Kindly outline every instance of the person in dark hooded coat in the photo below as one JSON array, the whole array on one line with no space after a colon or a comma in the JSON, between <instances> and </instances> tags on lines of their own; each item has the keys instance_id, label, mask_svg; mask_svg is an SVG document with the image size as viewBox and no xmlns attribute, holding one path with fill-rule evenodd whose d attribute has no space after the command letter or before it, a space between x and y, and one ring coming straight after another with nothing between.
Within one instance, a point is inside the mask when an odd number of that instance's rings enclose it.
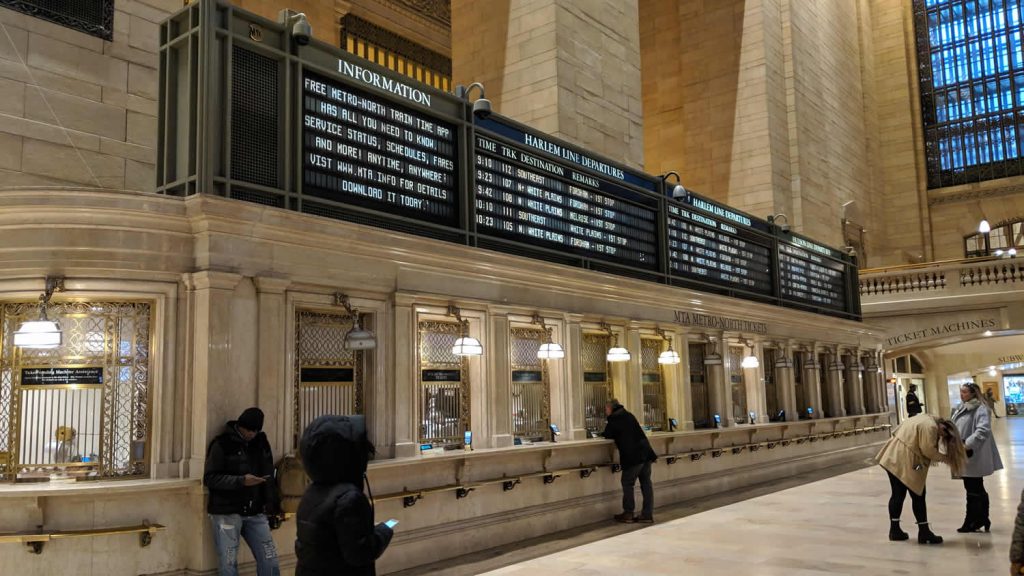
<instances>
[{"instance_id":1,"label":"person in dark hooded coat","mask_svg":"<svg viewBox=\"0 0 1024 576\"><path fill-rule=\"evenodd\" d=\"M393 535L393 530L383 523L374 525L373 509L362 488L368 461L375 449L366 436L364 416L320 416L306 428L300 442L300 454L306 473L312 481L302 497L297 513L296 576L375 576L375 561L383 554Z\"/></svg>"},{"instance_id":2,"label":"person in dark hooded coat","mask_svg":"<svg viewBox=\"0 0 1024 576\"><path fill-rule=\"evenodd\" d=\"M622 505L623 512L614 516L615 521L626 523L640 522L645 523L653 523L653 488L651 480L651 464L657 460L657 455L652 448L646 435L635 417L629 412L615 399L610 399L606 405L607 425L601 435L605 438L614 440L619 453L619 461L621 468L621 484L623 491ZM640 516L634 516L635 503L634 496L634 485L639 478L643 499L642 510Z\"/></svg>"}]
</instances>

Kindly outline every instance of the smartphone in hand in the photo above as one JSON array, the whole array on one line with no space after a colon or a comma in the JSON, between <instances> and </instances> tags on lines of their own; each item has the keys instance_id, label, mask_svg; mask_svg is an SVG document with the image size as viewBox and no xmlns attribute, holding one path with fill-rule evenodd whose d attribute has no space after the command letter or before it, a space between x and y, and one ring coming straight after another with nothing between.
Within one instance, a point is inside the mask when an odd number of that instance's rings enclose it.
<instances>
[{"instance_id":1,"label":"smartphone in hand","mask_svg":"<svg viewBox=\"0 0 1024 576\"><path fill-rule=\"evenodd\" d=\"M394 519L390 519L384 522L384 524L388 527L393 529L399 522L398 520Z\"/></svg>"}]
</instances>

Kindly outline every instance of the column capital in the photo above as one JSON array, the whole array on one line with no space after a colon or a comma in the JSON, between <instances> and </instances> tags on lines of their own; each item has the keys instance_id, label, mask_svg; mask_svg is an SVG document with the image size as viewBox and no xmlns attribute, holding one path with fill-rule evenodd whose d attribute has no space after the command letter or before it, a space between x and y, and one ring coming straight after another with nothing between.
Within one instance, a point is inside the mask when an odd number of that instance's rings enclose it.
<instances>
[{"instance_id":1,"label":"column capital","mask_svg":"<svg viewBox=\"0 0 1024 576\"><path fill-rule=\"evenodd\" d=\"M207 290L212 289L233 290L243 278L242 274L212 270L206 270L190 274L191 285L197 290Z\"/></svg>"},{"instance_id":2,"label":"column capital","mask_svg":"<svg viewBox=\"0 0 1024 576\"><path fill-rule=\"evenodd\" d=\"M254 283L259 294L283 294L292 283L291 279L266 276L259 276L254 278Z\"/></svg>"}]
</instances>

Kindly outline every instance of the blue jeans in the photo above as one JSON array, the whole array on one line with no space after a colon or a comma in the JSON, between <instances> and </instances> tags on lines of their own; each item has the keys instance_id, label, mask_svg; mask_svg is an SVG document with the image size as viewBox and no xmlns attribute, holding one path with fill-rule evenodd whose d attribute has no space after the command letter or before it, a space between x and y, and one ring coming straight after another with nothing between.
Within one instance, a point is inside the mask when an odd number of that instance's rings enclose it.
<instances>
[{"instance_id":1,"label":"blue jeans","mask_svg":"<svg viewBox=\"0 0 1024 576\"><path fill-rule=\"evenodd\" d=\"M237 559L240 540L244 538L256 561L257 576L280 576L278 556L271 534L267 518L264 514L252 516L210 514L218 556L219 576L238 576Z\"/></svg>"}]
</instances>

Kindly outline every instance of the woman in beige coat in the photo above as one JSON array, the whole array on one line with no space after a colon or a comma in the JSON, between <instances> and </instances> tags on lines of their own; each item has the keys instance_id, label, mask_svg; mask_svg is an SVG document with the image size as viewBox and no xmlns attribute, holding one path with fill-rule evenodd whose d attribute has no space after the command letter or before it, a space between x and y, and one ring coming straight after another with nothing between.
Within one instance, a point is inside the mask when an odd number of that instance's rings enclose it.
<instances>
[{"instance_id":1,"label":"woman in beige coat","mask_svg":"<svg viewBox=\"0 0 1024 576\"><path fill-rule=\"evenodd\" d=\"M900 528L900 518L907 493L911 493L912 507L918 528L918 542L922 544L937 544L942 542L942 538L932 533L928 525L925 497L925 485L929 467L938 462L947 462L956 477L961 474L966 458L965 450L956 427L951 421L926 414L921 414L907 420L897 428L893 436L883 447L875 459L887 471L891 488L891 496L889 501L890 527L889 539L894 541L905 540L910 536Z\"/></svg>"}]
</instances>

